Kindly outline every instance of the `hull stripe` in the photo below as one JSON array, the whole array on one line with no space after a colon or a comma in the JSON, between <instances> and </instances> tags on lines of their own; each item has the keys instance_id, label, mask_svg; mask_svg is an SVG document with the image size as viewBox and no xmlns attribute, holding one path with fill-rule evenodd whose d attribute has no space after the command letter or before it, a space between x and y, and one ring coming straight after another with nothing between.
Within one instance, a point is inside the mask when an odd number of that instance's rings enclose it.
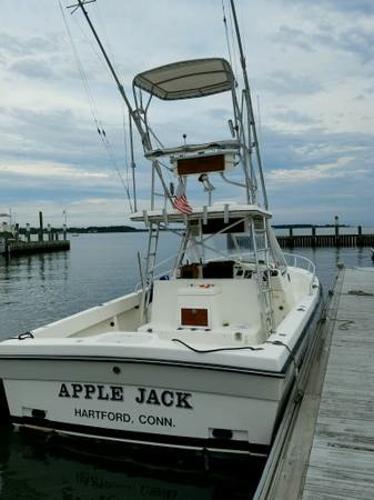
<instances>
[{"instance_id":1,"label":"hull stripe","mask_svg":"<svg viewBox=\"0 0 374 500\"><path fill-rule=\"evenodd\" d=\"M15 424L53 431L78 434L97 438L131 442L135 444L154 445L160 445L184 448L192 448L198 450L208 449L223 452L231 452L246 453L250 455L263 456L267 456L271 447L261 444L250 443L246 441L214 439L212 438L208 439L162 434L148 433L111 429L104 427L88 426L47 420L30 417L10 417Z\"/></svg>"}]
</instances>

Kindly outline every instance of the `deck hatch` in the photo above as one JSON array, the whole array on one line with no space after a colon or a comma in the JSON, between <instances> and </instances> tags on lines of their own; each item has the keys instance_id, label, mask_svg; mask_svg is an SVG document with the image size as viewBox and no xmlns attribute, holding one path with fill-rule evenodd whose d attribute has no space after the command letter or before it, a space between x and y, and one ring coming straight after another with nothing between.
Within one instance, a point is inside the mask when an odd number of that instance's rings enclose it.
<instances>
[{"instance_id":1,"label":"deck hatch","mask_svg":"<svg viewBox=\"0 0 374 500\"><path fill-rule=\"evenodd\" d=\"M208 327L208 310L204 308L181 308L181 326L185 326Z\"/></svg>"}]
</instances>

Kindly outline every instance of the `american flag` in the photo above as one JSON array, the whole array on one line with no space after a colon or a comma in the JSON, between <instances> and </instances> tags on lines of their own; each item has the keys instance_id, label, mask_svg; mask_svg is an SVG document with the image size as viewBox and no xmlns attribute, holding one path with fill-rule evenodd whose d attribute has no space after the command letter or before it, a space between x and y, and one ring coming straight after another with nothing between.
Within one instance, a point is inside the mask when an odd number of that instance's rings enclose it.
<instances>
[{"instance_id":1,"label":"american flag","mask_svg":"<svg viewBox=\"0 0 374 500\"><path fill-rule=\"evenodd\" d=\"M191 214L193 210L188 201L185 192L184 184L181 180L178 186L177 191L172 203L175 209L184 214Z\"/></svg>"}]
</instances>

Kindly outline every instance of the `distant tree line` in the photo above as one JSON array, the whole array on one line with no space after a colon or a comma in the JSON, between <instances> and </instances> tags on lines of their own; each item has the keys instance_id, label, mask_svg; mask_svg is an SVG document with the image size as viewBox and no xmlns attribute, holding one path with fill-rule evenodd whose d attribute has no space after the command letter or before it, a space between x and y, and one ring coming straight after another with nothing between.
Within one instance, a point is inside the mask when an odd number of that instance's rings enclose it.
<instances>
[{"instance_id":1,"label":"distant tree line","mask_svg":"<svg viewBox=\"0 0 374 500\"><path fill-rule=\"evenodd\" d=\"M100 226L78 227L69 227L67 232L74 233L115 233L132 232L145 231L142 229L138 229L131 226L122 225L118 226Z\"/></svg>"},{"instance_id":2,"label":"distant tree line","mask_svg":"<svg viewBox=\"0 0 374 500\"><path fill-rule=\"evenodd\" d=\"M118 232L122 233L125 232L134 232L143 231L142 229L138 229L133 227L124 225L118 226L100 226L78 227L71 227L67 228L67 232L72 233L111 233ZM39 234L41 228L34 227L30 227L30 234ZM19 227L16 231L20 234L27 235L27 230L23 227ZM50 227L51 232L61 232L62 228L60 227L56 228L54 227ZM48 230L45 226L43 230L44 233L48 232Z\"/></svg>"}]
</instances>

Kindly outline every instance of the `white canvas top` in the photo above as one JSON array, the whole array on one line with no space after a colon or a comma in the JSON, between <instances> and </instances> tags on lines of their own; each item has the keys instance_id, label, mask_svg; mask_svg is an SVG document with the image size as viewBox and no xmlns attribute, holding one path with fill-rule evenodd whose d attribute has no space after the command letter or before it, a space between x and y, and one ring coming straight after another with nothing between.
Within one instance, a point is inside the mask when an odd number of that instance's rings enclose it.
<instances>
[{"instance_id":1,"label":"white canvas top","mask_svg":"<svg viewBox=\"0 0 374 500\"><path fill-rule=\"evenodd\" d=\"M234 84L234 76L230 65L225 59L217 58L209 58L177 62L146 71L139 74L134 78L133 84L137 87L165 100L172 100L192 98L206 96L226 91L231 90Z\"/></svg>"}]
</instances>

